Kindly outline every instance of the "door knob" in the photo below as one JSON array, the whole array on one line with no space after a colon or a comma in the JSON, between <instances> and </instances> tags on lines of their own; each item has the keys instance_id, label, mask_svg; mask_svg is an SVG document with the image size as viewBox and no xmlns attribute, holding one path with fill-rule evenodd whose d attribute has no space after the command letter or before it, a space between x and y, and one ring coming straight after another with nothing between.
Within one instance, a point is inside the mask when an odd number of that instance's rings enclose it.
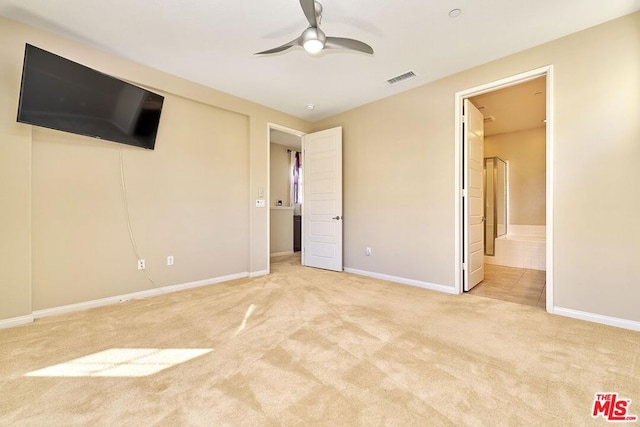
<instances>
[{"instance_id":1,"label":"door knob","mask_svg":"<svg viewBox=\"0 0 640 427\"><path fill-rule=\"evenodd\" d=\"M339 220L342 218L340 216L336 216L336 217L331 218L335 220Z\"/></svg>"}]
</instances>

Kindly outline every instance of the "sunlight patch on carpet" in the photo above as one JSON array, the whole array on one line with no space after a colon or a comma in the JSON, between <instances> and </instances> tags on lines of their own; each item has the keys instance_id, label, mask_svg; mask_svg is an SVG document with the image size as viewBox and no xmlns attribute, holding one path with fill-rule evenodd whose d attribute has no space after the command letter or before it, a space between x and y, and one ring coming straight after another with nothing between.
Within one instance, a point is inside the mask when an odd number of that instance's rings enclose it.
<instances>
[{"instance_id":1,"label":"sunlight patch on carpet","mask_svg":"<svg viewBox=\"0 0 640 427\"><path fill-rule=\"evenodd\" d=\"M157 349L113 348L35 371L25 374L25 376L38 377L139 377L148 376L208 353L213 349Z\"/></svg>"},{"instance_id":2,"label":"sunlight patch on carpet","mask_svg":"<svg viewBox=\"0 0 640 427\"><path fill-rule=\"evenodd\" d=\"M246 312L242 322L235 334L236 335L245 329L248 320L251 315L254 311L256 307L253 303L248 308Z\"/></svg>"}]
</instances>

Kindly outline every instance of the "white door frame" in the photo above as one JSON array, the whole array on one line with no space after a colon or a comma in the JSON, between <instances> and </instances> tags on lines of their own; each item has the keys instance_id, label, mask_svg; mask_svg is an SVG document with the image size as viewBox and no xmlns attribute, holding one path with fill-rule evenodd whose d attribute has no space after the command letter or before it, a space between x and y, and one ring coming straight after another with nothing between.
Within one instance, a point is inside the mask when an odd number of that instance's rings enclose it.
<instances>
[{"instance_id":1,"label":"white door frame","mask_svg":"<svg viewBox=\"0 0 640 427\"><path fill-rule=\"evenodd\" d=\"M553 298L553 201L553 172L554 166L553 157L554 153L553 128L554 123L553 104L553 64L457 92L455 94L455 199L455 225L454 229L455 247L455 292L459 294L463 292L462 280L463 274L462 265L463 243L463 232L466 221L463 217L462 192L463 145L462 124L462 105L464 99L518 84L539 77L546 76L546 311L552 314L554 309Z\"/></svg>"},{"instance_id":2,"label":"white door frame","mask_svg":"<svg viewBox=\"0 0 640 427\"><path fill-rule=\"evenodd\" d=\"M271 151L271 143L270 132L272 129L277 130L300 137L306 135L306 132L304 132L273 123L267 122L267 166L267 180L265 192L265 196L267 213L266 217L267 233L266 237L267 241L266 248L267 272L270 273L270 240L271 228L270 215L271 207L270 199L271 163L270 159Z\"/></svg>"}]
</instances>

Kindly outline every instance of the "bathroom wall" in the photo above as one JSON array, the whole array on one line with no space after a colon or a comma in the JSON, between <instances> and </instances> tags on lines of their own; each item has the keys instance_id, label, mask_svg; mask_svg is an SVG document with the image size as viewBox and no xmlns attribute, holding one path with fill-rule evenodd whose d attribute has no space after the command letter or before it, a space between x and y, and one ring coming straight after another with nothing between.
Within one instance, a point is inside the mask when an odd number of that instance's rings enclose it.
<instances>
[{"instance_id":1,"label":"bathroom wall","mask_svg":"<svg viewBox=\"0 0 640 427\"><path fill-rule=\"evenodd\" d=\"M271 206L277 206L277 201L282 200L282 206L290 206L290 175L291 171L290 164L290 153L287 151L291 148L275 143L270 143L270 200Z\"/></svg>"},{"instance_id":2,"label":"bathroom wall","mask_svg":"<svg viewBox=\"0 0 640 427\"><path fill-rule=\"evenodd\" d=\"M509 166L509 193L508 197L509 203L509 224L524 225L545 225L546 193L545 187L546 183L546 173L545 126L533 129L485 137L485 157L492 157L496 156L508 162Z\"/></svg>"}]
</instances>

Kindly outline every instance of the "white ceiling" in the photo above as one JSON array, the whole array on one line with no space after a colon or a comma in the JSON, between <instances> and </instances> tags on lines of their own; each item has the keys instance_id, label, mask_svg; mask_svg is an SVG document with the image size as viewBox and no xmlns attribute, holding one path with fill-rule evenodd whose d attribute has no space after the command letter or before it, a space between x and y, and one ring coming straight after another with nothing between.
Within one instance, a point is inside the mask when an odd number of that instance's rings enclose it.
<instances>
[{"instance_id":1,"label":"white ceiling","mask_svg":"<svg viewBox=\"0 0 640 427\"><path fill-rule=\"evenodd\" d=\"M358 39L371 45L375 51L374 56L333 50L312 58L300 48L266 57L254 56L253 53L281 45L299 36L308 24L297 0L0 0L0 14L83 42L126 58L311 121L315 121L469 68L639 10L640 0L406 0L384 1L358 0L320 0L324 7L322 28L327 35ZM392 87L385 80L410 70L419 77ZM447 15L454 7L463 10L459 17L451 18ZM315 104L315 110L307 110L306 104Z\"/></svg>"}]
</instances>

